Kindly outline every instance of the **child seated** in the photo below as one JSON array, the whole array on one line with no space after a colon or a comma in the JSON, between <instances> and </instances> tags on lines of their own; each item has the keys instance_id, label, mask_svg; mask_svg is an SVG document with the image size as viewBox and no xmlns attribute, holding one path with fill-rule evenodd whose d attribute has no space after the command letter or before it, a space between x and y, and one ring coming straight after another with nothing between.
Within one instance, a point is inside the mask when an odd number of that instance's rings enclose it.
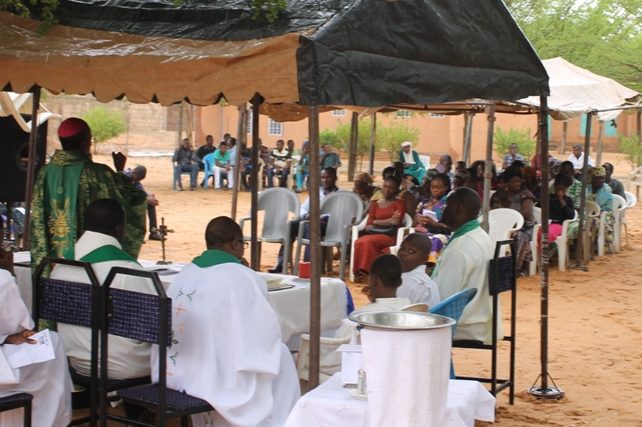
<instances>
[{"instance_id":1,"label":"child seated","mask_svg":"<svg viewBox=\"0 0 642 427\"><path fill-rule=\"evenodd\" d=\"M551 223L548 230L548 243L554 242L556 238L560 236L562 232L562 225L565 220L573 219L575 214L573 200L567 194L567 190L573 183L571 177L559 173L555 178L553 186L554 192L549 194L549 212Z\"/></svg>"},{"instance_id":2,"label":"child seated","mask_svg":"<svg viewBox=\"0 0 642 427\"><path fill-rule=\"evenodd\" d=\"M398 256L401 262L402 268L402 284L397 290L397 296L408 298L412 304L420 303L424 303L431 307L439 303L441 299L437 285L426 272L426 260L431 250L431 242L429 238L424 235L417 233L412 233L405 238L398 251Z\"/></svg>"}]
</instances>

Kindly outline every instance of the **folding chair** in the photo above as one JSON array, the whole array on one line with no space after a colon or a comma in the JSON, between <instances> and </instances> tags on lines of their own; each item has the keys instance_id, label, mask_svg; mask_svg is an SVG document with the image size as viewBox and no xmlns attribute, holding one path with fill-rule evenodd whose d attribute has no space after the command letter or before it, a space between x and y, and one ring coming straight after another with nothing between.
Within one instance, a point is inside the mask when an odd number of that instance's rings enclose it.
<instances>
[{"instance_id":1,"label":"folding chair","mask_svg":"<svg viewBox=\"0 0 642 427\"><path fill-rule=\"evenodd\" d=\"M131 419L126 416L106 414L100 420L105 427L108 419L136 426L166 426L168 419L181 417L181 427L187 427L190 415L214 410L212 406L206 401L166 387L166 378L167 348L171 346L171 299L166 296L164 289L156 273L119 267L113 267L102 286L102 294L105 305L101 321L102 326L101 333L101 381L104 391L104 380L107 370L108 334L135 339L158 345L159 357L157 383L122 389L117 392L123 402L155 410L158 418L154 424ZM136 276L151 279L158 294L153 295L120 289L112 289L111 284L118 275ZM106 411L106 394L101 394L101 409Z\"/></svg>"},{"instance_id":2,"label":"folding chair","mask_svg":"<svg viewBox=\"0 0 642 427\"><path fill-rule=\"evenodd\" d=\"M3 412L19 408L23 408L23 427L31 427L31 416L33 395L26 393L17 393L12 395L11 395L0 398L0 412Z\"/></svg>"},{"instance_id":3,"label":"folding chair","mask_svg":"<svg viewBox=\"0 0 642 427\"><path fill-rule=\"evenodd\" d=\"M473 380L491 384L491 392L494 396L505 388L509 388L509 404L514 405L515 375L515 350L516 302L516 284L515 253L513 240L504 240L496 242L494 258L490 261L489 270L489 292L492 299L492 344L485 344L481 341L469 340L453 340L453 348L460 348L491 350L491 378L457 376L456 379ZM501 340L510 342L509 379L497 379L498 325L501 320L501 313L499 313L499 294L505 291L511 291L511 304L510 335L505 335ZM510 255L500 257L501 249L505 245L511 246Z\"/></svg>"},{"instance_id":4,"label":"folding chair","mask_svg":"<svg viewBox=\"0 0 642 427\"><path fill-rule=\"evenodd\" d=\"M97 278L90 264L83 262L45 257L36 269L33 293L33 316L36 326L40 319L90 328L91 332L91 349L90 376L88 384L90 399L90 416L72 420L70 426L82 424L89 422L91 426L97 425L98 415L98 348L99 326L99 311L92 308L101 306L100 301L100 286ZM53 265L66 265L84 269L91 283L79 283L47 278L43 277L43 271Z\"/></svg>"}]
</instances>

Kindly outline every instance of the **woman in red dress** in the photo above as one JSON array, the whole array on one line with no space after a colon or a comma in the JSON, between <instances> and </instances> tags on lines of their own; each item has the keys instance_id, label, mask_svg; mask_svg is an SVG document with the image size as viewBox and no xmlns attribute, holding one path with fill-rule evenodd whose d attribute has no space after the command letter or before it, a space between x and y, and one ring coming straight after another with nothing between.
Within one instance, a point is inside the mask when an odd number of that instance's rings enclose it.
<instances>
[{"instance_id":1,"label":"woman in red dress","mask_svg":"<svg viewBox=\"0 0 642 427\"><path fill-rule=\"evenodd\" d=\"M383 197L377 202L371 204L367 224L365 228L365 234L358 238L355 244L355 256L354 269L356 281L363 281L369 273L372 262L380 255L389 252L389 247L394 245L396 241L396 228L402 224L405 213L405 205L403 200L398 198L400 180L395 175L385 178L381 189ZM377 230L391 229L390 234L376 233Z\"/></svg>"}]
</instances>

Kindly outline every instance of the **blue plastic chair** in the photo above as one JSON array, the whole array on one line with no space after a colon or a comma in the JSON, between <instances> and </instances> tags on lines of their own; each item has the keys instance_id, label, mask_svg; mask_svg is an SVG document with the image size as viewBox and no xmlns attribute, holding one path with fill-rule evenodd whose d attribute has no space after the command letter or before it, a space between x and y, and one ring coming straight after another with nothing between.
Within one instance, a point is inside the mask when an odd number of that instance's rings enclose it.
<instances>
[{"instance_id":1,"label":"blue plastic chair","mask_svg":"<svg viewBox=\"0 0 642 427\"><path fill-rule=\"evenodd\" d=\"M477 288L469 288L452 295L438 304L429 309L429 313L445 316L453 319L457 322L452 326L452 333L454 337L457 325L465 307L474 297L477 292ZM450 379L455 379L455 375L454 366L451 359Z\"/></svg>"},{"instance_id":2,"label":"blue plastic chair","mask_svg":"<svg viewBox=\"0 0 642 427\"><path fill-rule=\"evenodd\" d=\"M207 189L209 182L209 177L214 175L214 165L215 167L214 153L211 153L205 156L204 156L202 160L204 165L204 188Z\"/></svg>"}]
</instances>

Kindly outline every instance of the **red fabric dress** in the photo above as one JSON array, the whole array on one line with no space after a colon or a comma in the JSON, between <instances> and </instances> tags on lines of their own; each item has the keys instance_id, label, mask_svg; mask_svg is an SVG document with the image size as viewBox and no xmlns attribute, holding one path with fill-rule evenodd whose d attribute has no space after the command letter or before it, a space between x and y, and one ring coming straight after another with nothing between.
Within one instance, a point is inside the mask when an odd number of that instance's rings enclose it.
<instances>
[{"instance_id":1,"label":"red fabric dress","mask_svg":"<svg viewBox=\"0 0 642 427\"><path fill-rule=\"evenodd\" d=\"M381 254L389 253L389 247L394 245L396 241L396 235L392 236L381 234L370 234L359 237L355 243L355 251L354 272L361 270L365 272L369 272L373 261ZM374 220L390 219L396 211L400 213L400 226L402 226L403 218L405 214L405 205L403 199L397 199L394 203L384 208L380 208L378 203L372 203L369 212L367 224L372 225Z\"/></svg>"}]
</instances>

